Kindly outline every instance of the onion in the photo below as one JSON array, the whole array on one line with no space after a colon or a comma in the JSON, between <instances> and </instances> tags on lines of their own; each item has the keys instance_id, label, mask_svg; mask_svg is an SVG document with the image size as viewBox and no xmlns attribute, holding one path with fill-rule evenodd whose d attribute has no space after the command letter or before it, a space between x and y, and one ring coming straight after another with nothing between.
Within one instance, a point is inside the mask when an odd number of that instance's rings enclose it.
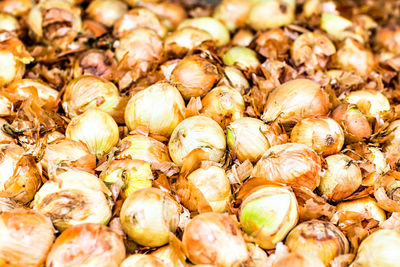
<instances>
[{"instance_id":1,"label":"onion","mask_svg":"<svg viewBox=\"0 0 400 267\"><path fill-rule=\"evenodd\" d=\"M346 201L342 202L337 205L337 210L336 214L339 215L348 212L358 213L363 215L364 218L371 218L376 220L380 223L383 223L386 219L386 215L384 211L380 208L375 200L370 197L363 197L365 198L354 199L356 200Z\"/></svg>"},{"instance_id":2,"label":"onion","mask_svg":"<svg viewBox=\"0 0 400 267\"><path fill-rule=\"evenodd\" d=\"M250 45L254 38L254 34L249 30L246 30L242 29L237 32L232 39L232 44L236 46L238 46L245 47Z\"/></svg>"},{"instance_id":3,"label":"onion","mask_svg":"<svg viewBox=\"0 0 400 267\"><path fill-rule=\"evenodd\" d=\"M135 254L128 257L121 263L120 267L164 267L165 265L159 260L155 257L151 255L139 254Z\"/></svg>"},{"instance_id":4,"label":"onion","mask_svg":"<svg viewBox=\"0 0 400 267\"><path fill-rule=\"evenodd\" d=\"M121 237L106 226L100 224L88 223L83 223L70 228L63 232L56 240L51 249L46 262L46 267L59 267L86 266L109 267L118 267L125 257L125 248Z\"/></svg>"},{"instance_id":5,"label":"onion","mask_svg":"<svg viewBox=\"0 0 400 267\"><path fill-rule=\"evenodd\" d=\"M110 193L101 181L94 175L81 171L69 170L58 175L55 180L50 180L45 183L36 194L32 204L32 208L51 218L55 226L58 230L63 231L72 226L83 223L96 223L107 224L111 217L111 208L106 195L110 195Z\"/></svg>"},{"instance_id":6,"label":"onion","mask_svg":"<svg viewBox=\"0 0 400 267\"><path fill-rule=\"evenodd\" d=\"M0 93L0 117L7 116L11 115L13 108L13 103L8 97L3 94Z\"/></svg>"},{"instance_id":7,"label":"onion","mask_svg":"<svg viewBox=\"0 0 400 267\"><path fill-rule=\"evenodd\" d=\"M11 14L14 16L19 16L25 14L31 9L32 3L30 0L3 0L0 4L0 9L1 11L6 13Z\"/></svg>"},{"instance_id":8,"label":"onion","mask_svg":"<svg viewBox=\"0 0 400 267\"><path fill-rule=\"evenodd\" d=\"M241 71L235 67L231 66L225 66L224 69L224 77L220 80L220 84L224 84L226 85L234 88L242 94L243 94L246 89L250 88L249 82L247 80Z\"/></svg>"},{"instance_id":9,"label":"onion","mask_svg":"<svg viewBox=\"0 0 400 267\"><path fill-rule=\"evenodd\" d=\"M309 116L324 115L328 112L330 106L328 94L322 89L319 84L310 80L302 79L297 79L285 83L273 90L269 95L264 108L264 113L261 117L265 122L269 122L277 120L283 123L289 123Z\"/></svg>"},{"instance_id":10,"label":"onion","mask_svg":"<svg viewBox=\"0 0 400 267\"><path fill-rule=\"evenodd\" d=\"M183 6L178 3L173 2L157 1L140 1L138 4L151 10L158 16L162 23L166 26L168 30L173 30L185 19L187 15L185 10ZM133 1L131 0L124 0L127 1Z\"/></svg>"},{"instance_id":11,"label":"onion","mask_svg":"<svg viewBox=\"0 0 400 267\"><path fill-rule=\"evenodd\" d=\"M112 74L113 69L116 65L116 61L111 53L106 52L100 49L90 49L79 55L80 56L76 59L73 70L74 78L77 78L84 75L90 75L97 76L104 79L110 79Z\"/></svg>"},{"instance_id":12,"label":"onion","mask_svg":"<svg viewBox=\"0 0 400 267\"><path fill-rule=\"evenodd\" d=\"M254 267L263 267L268 260L268 256L266 252L257 245L256 245L252 243L247 243L247 247L250 254L251 262L253 265L254 263Z\"/></svg>"},{"instance_id":13,"label":"onion","mask_svg":"<svg viewBox=\"0 0 400 267\"><path fill-rule=\"evenodd\" d=\"M312 148L318 153L324 156L331 155L340 152L344 143L344 133L342 129L338 123L334 120L328 117L322 117L307 118L302 120L296 124L291 133L291 141L295 143L301 143L307 145Z\"/></svg>"},{"instance_id":14,"label":"onion","mask_svg":"<svg viewBox=\"0 0 400 267\"><path fill-rule=\"evenodd\" d=\"M235 31L236 29L245 25L248 13L251 7L251 1L235 0L222 0L219 4L214 10L213 17L224 23L227 28L231 31Z\"/></svg>"},{"instance_id":15,"label":"onion","mask_svg":"<svg viewBox=\"0 0 400 267\"><path fill-rule=\"evenodd\" d=\"M308 266L317 267L322 267L326 266L318 257L313 255L313 254L301 252L294 252L279 258L273 263L272 267L310 267Z\"/></svg>"},{"instance_id":16,"label":"onion","mask_svg":"<svg viewBox=\"0 0 400 267\"><path fill-rule=\"evenodd\" d=\"M92 17L96 21L101 23L108 27L113 26L116 21L123 15L125 14L128 8L126 3L116 0L95 0L91 2L86 11L91 19Z\"/></svg>"},{"instance_id":17,"label":"onion","mask_svg":"<svg viewBox=\"0 0 400 267\"><path fill-rule=\"evenodd\" d=\"M207 60L197 55L189 56L184 58L180 61L172 72L171 77L171 82L175 83L178 89L186 100L190 99L192 97L204 96L213 86L220 78L217 67L213 64Z\"/></svg>"},{"instance_id":18,"label":"onion","mask_svg":"<svg viewBox=\"0 0 400 267\"><path fill-rule=\"evenodd\" d=\"M385 153L385 157L390 165L390 166L395 167L399 164L400 158L399 148L400 144L400 120L396 120L392 122L388 126L387 130L388 134L387 139L384 143L383 146L383 152Z\"/></svg>"},{"instance_id":19,"label":"onion","mask_svg":"<svg viewBox=\"0 0 400 267\"><path fill-rule=\"evenodd\" d=\"M383 116L390 111L390 104L387 98L380 92L372 90L364 89L362 90L353 91L345 97L345 102L356 105L360 111L370 118L376 118L379 116Z\"/></svg>"},{"instance_id":20,"label":"onion","mask_svg":"<svg viewBox=\"0 0 400 267\"><path fill-rule=\"evenodd\" d=\"M320 27L336 40L342 40L350 34L346 30L352 27L353 23L349 20L337 14L324 12L321 17L321 22Z\"/></svg>"},{"instance_id":21,"label":"onion","mask_svg":"<svg viewBox=\"0 0 400 267\"><path fill-rule=\"evenodd\" d=\"M320 182L321 160L314 150L303 144L291 143L279 145L274 146L267 150L259 161L258 161L253 170L251 176L263 178L270 181L281 183L297 187L306 187L313 190L318 186Z\"/></svg>"},{"instance_id":22,"label":"onion","mask_svg":"<svg viewBox=\"0 0 400 267\"><path fill-rule=\"evenodd\" d=\"M265 185L254 188L244 199L239 212L239 219L242 227L245 232L253 237L258 245L265 249L273 249L277 243L283 240L287 234L296 224L298 220L298 208L296 198L294 194L289 188L278 185Z\"/></svg>"},{"instance_id":23,"label":"onion","mask_svg":"<svg viewBox=\"0 0 400 267\"><path fill-rule=\"evenodd\" d=\"M32 200L41 183L41 175L37 166L32 156L30 155L25 155L25 152L23 148L15 144L0 144L0 197L6 197L18 202L25 204Z\"/></svg>"},{"instance_id":24,"label":"onion","mask_svg":"<svg viewBox=\"0 0 400 267\"><path fill-rule=\"evenodd\" d=\"M179 221L181 207L179 205L171 196L157 188L145 188L133 192L123 203L120 214L121 223L124 230L130 238L137 243L143 246L158 247L167 244L169 240L169 236L170 232L174 233L176 231Z\"/></svg>"},{"instance_id":25,"label":"onion","mask_svg":"<svg viewBox=\"0 0 400 267\"><path fill-rule=\"evenodd\" d=\"M309 253L316 256L327 266L337 256L345 254L349 252L349 244L344 234L336 227L332 223L315 220L304 222L296 226L288 235L286 239L286 244L290 250L290 251L300 253Z\"/></svg>"},{"instance_id":26,"label":"onion","mask_svg":"<svg viewBox=\"0 0 400 267\"><path fill-rule=\"evenodd\" d=\"M17 19L13 16L9 14L1 13L0 14L0 30L3 31L16 32L20 30L20 26Z\"/></svg>"},{"instance_id":27,"label":"onion","mask_svg":"<svg viewBox=\"0 0 400 267\"><path fill-rule=\"evenodd\" d=\"M193 218L187 225L183 234L182 240L185 252L189 259L196 264L214 264L218 266L225 267L244 264L249 260L249 254L241 233L236 223L232 218L225 214L209 212L210 213L203 213Z\"/></svg>"},{"instance_id":28,"label":"onion","mask_svg":"<svg viewBox=\"0 0 400 267\"><path fill-rule=\"evenodd\" d=\"M255 52L249 48L236 46L231 48L224 53L223 59L224 63L229 66L235 65L244 70L256 70L260 63Z\"/></svg>"},{"instance_id":29,"label":"onion","mask_svg":"<svg viewBox=\"0 0 400 267\"><path fill-rule=\"evenodd\" d=\"M3 62L3 66L0 70L0 86L3 86L13 81L14 79L22 77L25 71L25 65L17 59L11 51L4 50L0 49L0 61Z\"/></svg>"},{"instance_id":30,"label":"onion","mask_svg":"<svg viewBox=\"0 0 400 267\"><path fill-rule=\"evenodd\" d=\"M292 0L261 0L259 1L255 1L250 10L247 19L247 24L255 30L264 30L270 28L278 28L292 23L295 17L296 1Z\"/></svg>"},{"instance_id":31,"label":"onion","mask_svg":"<svg viewBox=\"0 0 400 267\"><path fill-rule=\"evenodd\" d=\"M396 55L400 53L400 26L398 25L387 25L389 26L379 28L379 29L376 35L375 40L376 41L378 46L382 47L383 49L392 53Z\"/></svg>"},{"instance_id":32,"label":"onion","mask_svg":"<svg viewBox=\"0 0 400 267\"><path fill-rule=\"evenodd\" d=\"M117 124L110 115L99 109L90 109L78 116L73 118L68 125L66 131L66 137L76 141L80 141L86 144L91 152L97 157L100 157L107 153L117 144L119 137L119 133Z\"/></svg>"},{"instance_id":33,"label":"onion","mask_svg":"<svg viewBox=\"0 0 400 267\"><path fill-rule=\"evenodd\" d=\"M160 248L150 254L151 256L155 256L159 261L163 263L163 266L168 267L186 267L187 265L186 261L186 257L183 251L182 244L180 240L175 237L174 240L177 242L173 244L172 245L172 241L170 244Z\"/></svg>"},{"instance_id":34,"label":"onion","mask_svg":"<svg viewBox=\"0 0 400 267\"><path fill-rule=\"evenodd\" d=\"M224 132L220 126L213 120L207 117L201 116L194 116L184 120L176 127L171 135L168 146L170 155L174 163L181 167L184 160L194 149L201 149L207 152L211 161L220 162L224 156L226 144Z\"/></svg>"},{"instance_id":35,"label":"onion","mask_svg":"<svg viewBox=\"0 0 400 267\"><path fill-rule=\"evenodd\" d=\"M213 38L207 31L192 27L185 27L171 33L171 34L167 36L164 42L164 49L167 53L167 54L179 57L183 56L191 50L206 41L212 41Z\"/></svg>"},{"instance_id":36,"label":"onion","mask_svg":"<svg viewBox=\"0 0 400 267\"><path fill-rule=\"evenodd\" d=\"M15 209L11 211L0 212L0 266L23 266L32 267L41 266L44 264L47 254L54 239L54 229L49 219L43 215L34 211L22 209Z\"/></svg>"},{"instance_id":37,"label":"onion","mask_svg":"<svg viewBox=\"0 0 400 267\"><path fill-rule=\"evenodd\" d=\"M181 95L177 89L169 83L163 82L159 82L148 87L132 96L127 105L125 111L125 120L126 124L130 130L134 130L137 128L143 127L149 131L149 133L169 137L177 125L184 119L185 104ZM150 113L149 111L149 107L153 107Z\"/></svg>"},{"instance_id":38,"label":"onion","mask_svg":"<svg viewBox=\"0 0 400 267\"><path fill-rule=\"evenodd\" d=\"M5 120L1 118L0 119L0 144L16 143L16 140L2 130L2 129L6 123L7 124L9 123Z\"/></svg>"}]
</instances>

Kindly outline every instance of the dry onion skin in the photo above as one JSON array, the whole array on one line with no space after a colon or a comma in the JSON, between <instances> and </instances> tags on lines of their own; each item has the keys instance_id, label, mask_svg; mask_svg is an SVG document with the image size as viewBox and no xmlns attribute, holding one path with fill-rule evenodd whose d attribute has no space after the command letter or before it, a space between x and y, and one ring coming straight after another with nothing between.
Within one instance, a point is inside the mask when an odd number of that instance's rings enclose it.
<instances>
[{"instance_id":1,"label":"dry onion skin","mask_svg":"<svg viewBox=\"0 0 400 267\"><path fill-rule=\"evenodd\" d=\"M96 0L91 2L86 11L90 17L99 22L109 27L113 25L123 14L125 14L128 9L127 4L122 1L108 0Z\"/></svg>"},{"instance_id":2,"label":"dry onion skin","mask_svg":"<svg viewBox=\"0 0 400 267\"><path fill-rule=\"evenodd\" d=\"M125 257L125 248L122 238L116 233L104 225L92 223L83 223L70 228L63 232L56 240L52 246L46 261L46 267L69 266L85 266L118 267Z\"/></svg>"},{"instance_id":3,"label":"dry onion skin","mask_svg":"<svg viewBox=\"0 0 400 267\"><path fill-rule=\"evenodd\" d=\"M360 214L367 218L371 218L379 222L379 223L383 223L386 219L386 215L384 209L380 208L377 202L373 198L369 197L360 198L355 200L353 200L340 202L337 206L337 210L336 214L340 216L342 214L349 212L359 213Z\"/></svg>"},{"instance_id":4,"label":"dry onion skin","mask_svg":"<svg viewBox=\"0 0 400 267\"><path fill-rule=\"evenodd\" d=\"M157 267L165 267L165 265L159 260L154 256L150 255L142 254L135 254L128 257L121 263L120 267L144 267L148 266Z\"/></svg>"},{"instance_id":5,"label":"dry onion skin","mask_svg":"<svg viewBox=\"0 0 400 267\"><path fill-rule=\"evenodd\" d=\"M0 265L12 267L23 266L32 267L41 266L45 263L46 258L54 239L54 229L50 220L45 216L35 211L22 209L0 212Z\"/></svg>"}]
</instances>

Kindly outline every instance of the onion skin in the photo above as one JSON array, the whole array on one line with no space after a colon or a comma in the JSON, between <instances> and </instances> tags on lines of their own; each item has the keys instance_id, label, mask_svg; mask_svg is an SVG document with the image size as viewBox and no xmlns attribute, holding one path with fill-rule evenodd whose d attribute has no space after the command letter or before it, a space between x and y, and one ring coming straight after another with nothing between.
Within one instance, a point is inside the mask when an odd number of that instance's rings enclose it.
<instances>
[{"instance_id":1,"label":"onion skin","mask_svg":"<svg viewBox=\"0 0 400 267\"><path fill-rule=\"evenodd\" d=\"M1 11L6 13L11 14L14 16L19 16L25 14L30 10L32 6L32 2L29 0L3 0L0 4L0 9Z\"/></svg>"},{"instance_id":2,"label":"onion skin","mask_svg":"<svg viewBox=\"0 0 400 267\"><path fill-rule=\"evenodd\" d=\"M178 26L187 16L185 9L179 3L160 1L161 2L155 1L140 1L139 5L147 8L154 12L165 26L166 26L169 31L175 30Z\"/></svg>"},{"instance_id":3,"label":"onion skin","mask_svg":"<svg viewBox=\"0 0 400 267\"><path fill-rule=\"evenodd\" d=\"M16 140L9 135L4 132L5 131L0 130L0 144L5 144L16 143ZM8 124L9 123L5 120L1 118L0 119L0 128L2 128L4 124Z\"/></svg>"},{"instance_id":4,"label":"onion skin","mask_svg":"<svg viewBox=\"0 0 400 267\"><path fill-rule=\"evenodd\" d=\"M112 54L100 49L90 49L80 54L76 59L74 66L73 72L74 78L77 78L84 75L90 75L99 77L105 79L110 80L113 71L116 65L116 61Z\"/></svg>"},{"instance_id":5,"label":"onion skin","mask_svg":"<svg viewBox=\"0 0 400 267\"><path fill-rule=\"evenodd\" d=\"M26 210L21 208L10 211L0 212L0 266L11 267L27 266L28 267L41 267L45 260L54 239L54 228L49 219L40 213L30 210Z\"/></svg>"},{"instance_id":6,"label":"onion skin","mask_svg":"<svg viewBox=\"0 0 400 267\"><path fill-rule=\"evenodd\" d=\"M151 255L141 254L135 254L128 257L121 263L120 267L165 267L165 265L159 260L155 257Z\"/></svg>"},{"instance_id":7,"label":"onion skin","mask_svg":"<svg viewBox=\"0 0 400 267\"><path fill-rule=\"evenodd\" d=\"M390 105L389 101L381 92L373 90L365 89L353 91L345 98L345 102L356 105L360 111L364 114L369 118L375 118L378 116L383 116L390 111Z\"/></svg>"},{"instance_id":8,"label":"onion skin","mask_svg":"<svg viewBox=\"0 0 400 267\"><path fill-rule=\"evenodd\" d=\"M191 261L196 264L214 264L220 267L226 267L243 264L249 260L249 254L241 233L235 221L227 215L218 213L208 212L196 216L186 226L182 239L184 249L186 254Z\"/></svg>"},{"instance_id":9,"label":"onion skin","mask_svg":"<svg viewBox=\"0 0 400 267\"><path fill-rule=\"evenodd\" d=\"M267 150L262 157L257 163L254 168L251 175L253 177L259 177L274 182L282 183L297 187L301 187L303 186L313 190L318 186L320 182L321 160L315 151L303 144L291 143L274 146Z\"/></svg>"},{"instance_id":10,"label":"onion skin","mask_svg":"<svg viewBox=\"0 0 400 267\"><path fill-rule=\"evenodd\" d=\"M106 226L100 224L88 223L86 224L80 224L70 228L63 232L56 240L51 249L46 262L46 267L69 267L82 266L113 267L118 267L125 257L125 248L121 237Z\"/></svg>"},{"instance_id":11,"label":"onion skin","mask_svg":"<svg viewBox=\"0 0 400 267\"><path fill-rule=\"evenodd\" d=\"M247 17L247 24L255 30L263 30L271 28L278 28L292 23L295 18L296 1L290 0L270 0L268 1L255 1L250 10Z\"/></svg>"},{"instance_id":12,"label":"onion skin","mask_svg":"<svg viewBox=\"0 0 400 267\"><path fill-rule=\"evenodd\" d=\"M235 31L239 27L245 26L247 16L249 11L251 7L251 1L233 0L224 0L214 9L213 17L225 24L227 28L231 31Z\"/></svg>"},{"instance_id":13,"label":"onion skin","mask_svg":"<svg viewBox=\"0 0 400 267\"><path fill-rule=\"evenodd\" d=\"M273 263L272 267L310 267L308 266L317 267L325 267L325 265L318 257L311 254L298 252L294 252L280 258Z\"/></svg>"},{"instance_id":14,"label":"onion skin","mask_svg":"<svg viewBox=\"0 0 400 267\"><path fill-rule=\"evenodd\" d=\"M86 11L90 17L96 21L101 23L108 27L113 26L116 21L124 14L125 14L128 9L127 4L121 1L111 0L95 0L91 2Z\"/></svg>"},{"instance_id":15,"label":"onion skin","mask_svg":"<svg viewBox=\"0 0 400 267\"><path fill-rule=\"evenodd\" d=\"M339 214L347 212L354 212L358 213L363 214L367 217L368 217L372 218L376 220L380 223L383 223L386 219L386 215L384 211L378 205L378 204L373 198L369 197L365 197L363 198L357 199L349 201L345 201L338 204L337 207L337 214Z\"/></svg>"},{"instance_id":16,"label":"onion skin","mask_svg":"<svg viewBox=\"0 0 400 267\"><path fill-rule=\"evenodd\" d=\"M323 221L313 220L304 222L296 226L289 234L286 239L286 244L290 251L300 253L310 253L316 256L327 266L335 257L349 252L349 244L344 234L335 226L331 223Z\"/></svg>"},{"instance_id":17,"label":"onion skin","mask_svg":"<svg viewBox=\"0 0 400 267\"><path fill-rule=\"evenodd\" d=\"M199 29L191 27L186 27L181 29L180 29L173 32L166 37L164 43L164 49L168 55L174 56L174 58L183 56L191 50L202 43L206 41L212 41L213 39L211 35L206 31Z\"/></svg>"}]
</instances>

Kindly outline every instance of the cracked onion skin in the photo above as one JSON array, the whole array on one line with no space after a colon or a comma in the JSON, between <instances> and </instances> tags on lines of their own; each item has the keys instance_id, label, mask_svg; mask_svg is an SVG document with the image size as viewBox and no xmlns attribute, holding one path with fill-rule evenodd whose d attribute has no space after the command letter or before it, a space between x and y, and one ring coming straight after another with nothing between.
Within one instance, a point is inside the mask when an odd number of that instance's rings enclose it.
<instances>
[{"instance_id":1,"label":"cracked onion skin","mask_svg":"<svg viewBox=\"0 0 400 267\"><path fill-rule=\"evenodd\" d=\"M52 246L46 261L46 267L74 267L78 266L97 267L118 267L125 257L125 247L122 238L116 233L104 225L92 223L86 223L77 225L66 230L58 237Z\"/></svg>"}]
</instances>

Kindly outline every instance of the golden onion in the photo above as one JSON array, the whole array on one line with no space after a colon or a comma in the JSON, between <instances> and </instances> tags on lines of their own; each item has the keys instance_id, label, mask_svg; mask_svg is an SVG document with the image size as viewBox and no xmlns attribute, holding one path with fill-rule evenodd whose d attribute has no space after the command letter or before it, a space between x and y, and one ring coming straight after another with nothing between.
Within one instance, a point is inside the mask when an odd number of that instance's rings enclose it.
<instances>
[{"instance_id":1,"label":"golden onion","mask_svg":"<svg viewBox=\"0 0 400 267\"><path fill-rule=\"evenodd\" d=\"M246 89L250 88L249 82L248 82L246 78L240 70L235 67L231 66L225 66L224 69L224 77L220 80L220 84L224 84L233 88L242 94L243 94Z\"/></svg>"},{"instance_id":2,"label":"golden onion","mask_svg":"<svg viewBox=\"0 0 400 267\"><path fill-rule=\"evenodd\" d=\"M195 149L201 149L208 153L209 157L209 160L216 162L220 162L223 158L225 151L226 144L224 132L220 126L213 120L204 116L193 116L182 121L174 130L171 135L168 146L169 152L173 162L179 166L182 166L185 158Z\"/></svg>"},{"instance_id":3,"label":"golden onion","mask_svg":"<svg viewBox=\"0 0 400 267\"><path fill-rule=\"evenodd\" d=\"M257 57L257 54L253 50L246 47L235 46L226 51L223 56L223 60L226 65L230 66L235 65L241 69L246 70L256 70L260 63Z\"/></svg>"},{"instance_id":4,"label":"golden onion","mask_svg":"<svg viewBox=\"0 0 400 267\"><path fill-rule=\"evenodd\" d=\"M250 254L250 261L253 265L251 266L258 267L263 267L268 260L268 256L266 252L261 248L259 246L252 243L247 243L247 248Z\"/></svg>"},{"instance_id":5,"label":"golden onion","mask_svg":"<svg viewBox=\"0 0 400 267\"><path fill-rule=\"evenodd\" d=\"M184 56L188 52L194 48L198 46L204 42L213 40L213 38L207 31L192 27L184 27L173 32L166 37L164 43L164 49L168 55L180 56Z\"/></svg>"},{"instance_id":6,"label":"golden onion","mask_svg":"<svg viewBox=\"0 0 400 267\"><path fill-rule=\"evenodd\" d=\"M6 13L11 14L14 16L20 16L26 14L31 9L32 5L32 1L30 0L3 0L0 4L0 9L1 11Z\"/></svg>"},{"instance_id":7,"label":"golden onion","mask_svg":"<svg viewBox=\"0 0 400 267\"><path fill-rule=\"evenodd\" d=\"M150 255L154 256L166 267L186 267L186 257L183 251L182 245L180 240L176 238L174 239L179 240L174 244L170 243L170 244L160 248L150 254Z\"/></svg>"},{"instance_id":8,"label":"golden onion","mask_svg":"<svg viewBox=\"0 0 400 267\"><path fill-rule=\"evenodd\" d=\"M155 1L140 1L139 5L147 8L154 12L158 17L162 23L166 26L169 31L173 30L185 19L187 15L184 7L177 2Z\"/></svg>"},{"instance_id":9,"label":"golden onion","mask_svg":"<svg viewBox=\"0 0 400 267\"><path fill-rule=\"evenodd\" d=\"M373 198L369 197L365 197L357 199L353 200L347 201L342 202L337 205L337 210L336 214L339 215L348 212L353 212L358 213L364 215L365 218L370 218L374 219L380 223L384 222L386 219L386 215L384 211L378 205L378 204Z\"/></svg>"},{"instance_id":10,"label":"golden onion","mask_svg":"<svg viewBox=\"0 0 400 267\"><path fill-rule=\"evenodd\" d=\"M359 90L350 92L345 99L345 102L356 105L360 111L370 118L375 118L379 116L383 116L390 111L390 104L388 99L381 92L367 89L362 89L364 90Z\"/></svg>"},{"instance_id":11,"label":"golden onion","mask_svg":"<svg viewBox=\"0 0 400 267\"><path fill-rule=\"evenodd\" d=\"M128 9L127 4L121 1L117 0L93 0L89 5L86 11L90 18L94 19L94 20L103 24L108 27L113 26L118 19L125 14Z\"/></svg>"},{"instance_id":12,"label":"golden onion","mask_svg":"<svg viewBox=\"0 0 400 267\"><path fill-rule=\"evenodd\" d=\"M116 61L111 53L100 49L89 49L79 55L76 60L74 66L73 70L74 78L77 78L84 75L92 75L100 77L104 79L110 79L112 74L113 69L116 65Z\"/></svg>"},{"instance_id":13,"label":"golden onion","mask_svg":"<svg viewBox=\"0 0 400 267\"><path fill-rule=\"evenodd\" d=\"M20 26L17 19L13 16L12 15L1 12L0 13L0 30L2 31L17 32L20 28Z\"/></svg>"},{"instance_id":14,"label":"golden onion","mask_svg":"<svg viewBox=\"0 0 400 267\"><path fill-rule=\"evenodd\" d=\"M293 252L295 253L290 253L284 256L279 258L273 263L272 267L310 267L308 266L317 267L322 267L326 266L318 257L312 254L303 252Z\"/></svg>"},{"instance_id":15,"label":"golden onion","mask_svg":"<svg viewBox=\"0 0 400 267\"><path fill-rule=\"evenodd\" d=\"M227 28L231 31L235 31L236 29L245 25L248 13L251 7L251 1L235 0L222 0L219 4L215 9L213 13L213 17L224 23Z\"/></svg>"},{"instance_id":16,"label":"golden onion","mask_svg":"<svg viewBox=\"0 0 400 267\"><path fill-rule=\"evenodd\" d=\"M25 71L25 67L24 63L20 62L16 56L10 51L4 50L0 48L0 61L3 62L1 67L0 70L0 86L3 86L13 81L14 79L22 77Z\"/></svg>"},{"instance_id":17,"label":"golden onion","mask_svg":"<svg viewBox=\"0 0 400 267\"><path fill-rule=\"evenodd\" d=\"M245 47L250 45L254 38L254 34L249 30L242 29L237 32L232 39L232 43L234 46L238 46Z\"/></svg>"},{"instance_id":18,"label":"golden onion","mask_svg":"<svg viewBox=\"0 0 400 267\"><path fill-rule=\"evenodd\" d=\"M154 256L150 255L142 254L133 254L135 255L131 255L124 260L121 264L120 267L165 267L165 265L159 260Z\"/></svg>"},{"instance_id":19,"label":"golden onion","mask_svg":"<svg viewBox=\"0 0 400 267\"><path fill-rule=\"evenodd\" d=\"M292 23L295 18L296 1L292 0L256 0L258 1L253 1L254 3L251 8L247 17L247 24L255 30L264 30L270 28L278 28Z\"/></svg>"},{"instance_id":20,"label":"golden onion","mask_svg":"<svg viewBox=\"0 0 400 267\"><path fill-rule=\"evenodd\" d=\"M335 38L337 40L341 40L345 38L346 36L346 30L352 27L353 23L349 20L339 15L332 13L324 12L321 16L321 20L320 27L325 31L331 36Z\"/></svg>"},{"instance_id":21,"label":"golden onion","mask_svg":"<svg viewBox=\"0 0 400 267\"><path fill-rule=\"evenodd\" d=\"M0 116L3 117L11 115L12 112L14 107L13 103L8 97L3 94L0 93Z\"/></svg>"},{"instance_id":22,"label":"golden onion","mask_svg":"<svg viewBox=\"0 0 400 267\"><path fill-rule=\"evenodd\" d=\"M0 119L0 144L16 143L16 140L12 137L6 133L2 130L5 124L8 125L8 122L5 120L1 118Z\"/></svg>"}]
</instances>

